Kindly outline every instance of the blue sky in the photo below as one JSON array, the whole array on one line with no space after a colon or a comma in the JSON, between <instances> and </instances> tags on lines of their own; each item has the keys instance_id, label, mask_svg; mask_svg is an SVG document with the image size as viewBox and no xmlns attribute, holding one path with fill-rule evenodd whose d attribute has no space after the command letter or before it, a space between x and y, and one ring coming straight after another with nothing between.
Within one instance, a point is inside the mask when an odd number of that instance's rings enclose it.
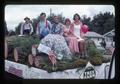
<instances>
[{"instance_id":1,"label":"blue sky","mask_svg":"<svg viewBox=\"0 0 120 84\"><path fill-rule=\"evenodd\" d=\"M72 20L74 14L77 13L82 17L83 15L87 15L87 16L92 18L95 14L97 14L101 12L103 13L106 12L110 12L114 14L115 16L115 10L113 5L6 5L5 10L5 20L7 24L8 30L15 30L15 28L20 22L24 21L24 19L23 21L24 17L28 16L29 17L32 19L32 18L36 18L41 12L45 12L47 16L48 15L50 14L50 8L51 8L53 13L57 14L61 14L67 18L70 18Z\"/></svg>"}]
</instances>

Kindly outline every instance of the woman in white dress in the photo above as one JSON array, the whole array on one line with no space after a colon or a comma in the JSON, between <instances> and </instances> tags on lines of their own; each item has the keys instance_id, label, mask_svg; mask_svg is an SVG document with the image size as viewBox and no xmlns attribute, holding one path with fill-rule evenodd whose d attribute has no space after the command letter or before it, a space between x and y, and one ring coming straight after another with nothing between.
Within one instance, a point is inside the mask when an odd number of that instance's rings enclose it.
<instances>
[{"instance_id":1,"label":"woman in white dress","mask_svg":"<svg viewBox=\"0 0 120 84\"><path fill-rule=\"evenodd\" d=\"M80 16L77 14L75 14L73 18L74 22L71 24L70 31L77 39L80 45L78 45L80 49L81 56L82 58L86 57L86 49L85 44L84 35L88 30L88 26L82 24L82 22L80 20Z\"/></svg>"}]
</instances>

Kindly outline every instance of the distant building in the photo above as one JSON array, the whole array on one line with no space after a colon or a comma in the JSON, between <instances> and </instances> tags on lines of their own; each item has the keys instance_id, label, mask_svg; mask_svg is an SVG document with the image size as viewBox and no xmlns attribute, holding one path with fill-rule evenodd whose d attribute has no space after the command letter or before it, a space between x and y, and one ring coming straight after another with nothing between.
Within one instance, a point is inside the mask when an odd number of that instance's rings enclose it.
<instances>
[{"instance_id":1,"label":"distant building","mask_svg":"<svg viewBox=\"0 0 120 84\"><path fill-rule=\"evenodd\" d=\"M103 36L95 32L92 32L90 31L86 33L85 36L86 39L90 39L94 41L97 46L99 46L101 41L102 41Z\"/></svg>"},{"instance_id":2,"label":"distant building","mask_svg":"<svg viewBox=\"0 0 120 84\"><path fill-rule=\"evenodd\" d=\"M115 29L112 30L108 32L103 35L105 39L106 42L112 42L113 40L114 35L115 37Z\"/></svg>"},{"instance_id":3,"label":"distant building","mask_svg":"<svg viewBox=\"0 0 120 84\"><path fill-rule=\"evenodd\" d=\"M114 41L113 38L114 40L115 33L115 29L112 30L104 34L103 37L104 37L107 44L107 46L111 46Z\"/></svg>"}]
</instances>

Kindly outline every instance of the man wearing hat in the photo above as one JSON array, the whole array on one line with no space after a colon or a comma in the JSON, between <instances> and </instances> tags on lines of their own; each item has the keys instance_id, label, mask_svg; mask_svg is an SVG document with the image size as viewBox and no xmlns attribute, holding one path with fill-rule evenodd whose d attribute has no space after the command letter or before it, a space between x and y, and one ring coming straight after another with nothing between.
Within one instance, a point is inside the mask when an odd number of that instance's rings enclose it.
<instances>
[{"instance_id":1,"label":"man wearing hat","mask_svg":"<svg viewBox=\"0 0 120 84\"><path fill-rule=\"evenodd\" d=\"M24 18L25 22L23 24L22 22L20 34L23 35L31 35L33 32L33 27L31 23L30 18L26 17Z\"/></svg>"}]
</instances>

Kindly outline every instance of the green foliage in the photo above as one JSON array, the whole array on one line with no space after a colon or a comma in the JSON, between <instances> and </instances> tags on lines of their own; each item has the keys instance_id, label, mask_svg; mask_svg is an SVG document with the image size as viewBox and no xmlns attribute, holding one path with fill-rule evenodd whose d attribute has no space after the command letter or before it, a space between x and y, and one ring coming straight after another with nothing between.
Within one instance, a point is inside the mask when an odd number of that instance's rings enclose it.
<instances>
[{"instance_id":1,"label":"green foliage","mask_svg":"<svg viewBox=\"0 0 120 84\"><path fill-rule=\"evenodd\" d=\"M52 65L51 65L47 63L42 67L39 68L49 71L48 72L61 71L65 70L70 69L76 68L83 67L87 64L87 60L77 58L79 59L75 60L71 60L73 61L67 60L65 60L57 61L57 67L56 65L55 70L52 69Z\"/></svg>"},{"instance_id":2,"label":"green foliage","mask_svg":"<svg viewBox=\"0 0 120 84\"><path fill-rule=\"evenodd\" d=\"M89 59L91 63L91 64L96 65L101 65L103 61L103 57L99 50L93 45L92 45L88 47L88 51Z\"/></svg>"},{"instance_id":3,"label":"green foliage","mask_svg":"<svg viewBox=\"0 0 120 84\"><path fill-rule=\"evenodd\" d=\"M93 64L95 66L103 64L102 63L102 58L98 56L93 56L95 57L91 57L90 60L91 64Z\"/></svg>"},{"instance_id":4,"label":"green foliage","mask_svg":"<svg viewBox=\"0 0 120 84\"><path fill-rule=\"evenodd\" d=\"M102 62L105 63L110 62L111 58L106 58L104 56Z\"/></svg>"},{"instance_id":5,"label":"green foliage","mask_svg":"<svg viewBox=\"0 0 120 84\"><path fill-rule=\"evenodd\" d=\"M91 21L93 29L94 28L93 32L94 31L102 35L115 28L115 16L109 12L104 12L106 13L100 13L94 16L92 21Z\"/></svg>"},{"instance_id":6,"label":"green foliage","mask_svg":"<svg viewBox=\"0 0 120 84\"><path fill-rule=\"evenodd\" d=\"M88 25L89 29L89 31L93 31L93 27L91 21L92 21L90 17L88 17L85 15L81 16L83 17L82 20L83 24L84 24Z\"/></svg>"},{"instance_id":7,"label":"green foliage","mask_svg":"<svg viewBox=\"0 0 120 84\"><path fill-rule=\"evenodd\" d=\"M100 50L99 52L98 49L91 45L92 46L88 47L88 50L89 56L93 56L98 55L96 56L101 56Z\"/></svg>"},{"instance_id":8,"label":"green foliage","mask_svg":"<svg viewBox=\"0 0 120 84\"><path fill-rule=\"evenodd\" d=\"M69 69L84 67L85 67L88 61L89 60L91 63L92 64L96 66L96 65L100 65L104 62L105 63L110 61L110 59L103 58L102 54L100 52L94 45L93 43L92 45L92 40L90 41L91 40L86 40L88 44L88 42L91 44L87 45L87 49L88 51L87 50L89 57L89 59L80 59L79 57L72 56L75 58L71 60L66 59L62 60L61 61L57 60L57 66L55 68L57 69L53 70L52 67L52 65L48 57L49 56L44 56L44 54L42 55L41 56L40 66L37 68L43 69L49 72L57 71L61 71ZM9 43L10 46L11 44L14 48L18 47L22 48L22 50L25 56L26 55L27 55L31 53L31 48L33 44L39 44L40 42L39 37L36 35L32 36L26 36L22 37L16 36L12 36L7 38L7 41L11 41Z\"/></svg>"},{"instance_id":9,"label":"green foliage","mask_svg":"<svg viewBox=\"0 0 120 84\"><path fill-rule=\"evenodd\" d=\"M21 26L22 22L21 21L18 25L18 26L15 27L15 31L18 36L20 33Z\"/></svg>"},{"instance_id":10,"label":"green foliage","mask_svg":"<svg viewBox=\"0 0 120 84\"><path fill-rule=\"evenodd\" d=\"M50 17L50 14L47 18L47 20L49 20L53 25L54 20L53 22L53 19L55 15L54 12L53 15L52 13ZM65 17L61 14L56 15L59 17L59 21L64 24Z\"/></svg>"},{"instance_id":11,"label":"green foliage","mask_svg":"<svg viewBox=\"0 0 120 84\"><path fill-rule=\"evenodd\" d=\"M11 46L12 44L14 48L19 47L23 49L21 50L27 54L29 54L31 52L31 48L33 44L39 44L40 41L39 38L35 37L37 38L33 38L32 36L28 36L22 37L17 36L15 37L14 37L10 43Z\"/></svg>"}]
</instances>

